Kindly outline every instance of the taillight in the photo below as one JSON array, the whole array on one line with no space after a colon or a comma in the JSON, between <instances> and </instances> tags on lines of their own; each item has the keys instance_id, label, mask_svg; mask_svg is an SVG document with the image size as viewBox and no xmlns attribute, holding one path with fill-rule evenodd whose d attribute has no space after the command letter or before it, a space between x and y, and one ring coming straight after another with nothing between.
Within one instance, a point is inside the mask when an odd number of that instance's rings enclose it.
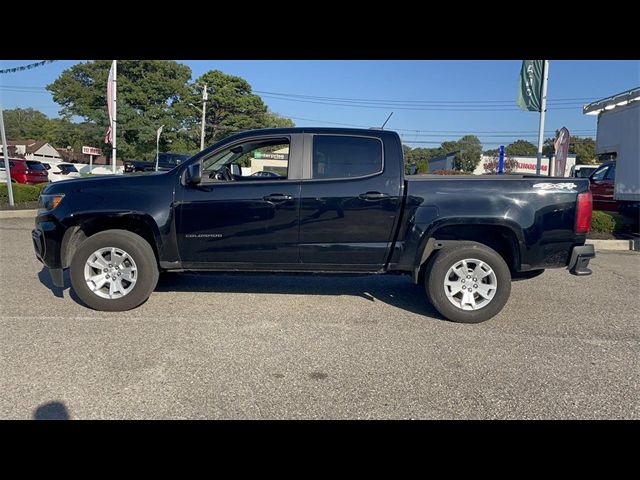
<instances>
[{"instance_id":1,"label":"taillight","mask_svg":"<svg viewBox=\"0 0 640 480\"><path fill-rule=\"evenodd\" d=\"M590 190L579 194L577 199L576 220L575 229L576 233L582 233L586 234L590 231L592 219L592 195Z\"/></svg>"}]
</instances>

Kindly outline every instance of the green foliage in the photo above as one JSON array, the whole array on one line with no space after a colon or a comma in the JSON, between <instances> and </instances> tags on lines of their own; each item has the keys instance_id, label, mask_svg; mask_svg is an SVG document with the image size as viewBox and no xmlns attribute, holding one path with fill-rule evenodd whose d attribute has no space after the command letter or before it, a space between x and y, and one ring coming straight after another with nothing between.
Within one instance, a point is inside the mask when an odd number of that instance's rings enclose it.
<instances>
[{"instance_id":1,"label":"green foliage","mask_svg":"<svg viewBox=\"0 0 640 480\"><path fill-rule=\"evenodd\" d=\"M537 154L537 147L532 143L528 141L519 139L505 147L505 153L512 156L531 156Z\"/></svg>"},{"instance_id":2,"label":"green foliage","mask_svg":"<svg viewBox=\"0 0 640 480\"><path fill-rule=\"evenodd\" d=\"M13 183L12 188L14 200L15 204L36 201L37 201L42 189L49 184L45 183L35 186ZM7 185L3 182L0 186L0 204L8 204L9 202Z\"/></svg>"},{"instance_id":3,"label":"green foliage","mask_svg":"<svg viewBox=\"0 0 640 480\"><path fill-rule=\"evenodd\" d=\"M235 132L248 129L264 128L266 126L277 126L281 119L268 111L266 106L259 96L252 93L250 84L243 78L226 74L218 70L213 70L202 75L189 87L189 91L184 102L177 104L176 109L186 120L185 125L190 134L190 138L196 139L199 146L200 130L200 116L193 115L194 108L188 104L202 106L202 90L205 83L207 85L208 97L206 108L205 146L208 146Z\"/></svg>"},{"instance_id":4,"label":"green foliage","mask_svg":"<svg viewBox=\"0 0 640 480\"><path fill-rule=\"evenodd\" d=\"M424 174L429 172L429 167L428 162L419 162L421 163L417 163L417 168L416 173L419 174Z\"/></svg>"},{"instance_id":5,"label":"green foliage","mask_svg":"<svg viewBox=\"0 0 640 480\"><path fill-rule=\"evenodd\" d=\"M205 131L205 144L210 144L236 131L257 128L295 126L293 121L268 110L260 97L251 92L251 87L246 80L217 71L207 72L194 82L190 83L191 72L188 66L173 61L123 60L118 62L117 90L118 106L118 119L117 140L119 157L152 160L155 156L157 127L165 125L160 140L160 151L193 154L199 150L201 121L202 85L208 83L207 123ZM111 153L111 145L104 144L104 136L109 126L106 93L106 84L111 61L92 61L77 64L66 70L46 88L52 92L54 101L60 104L63 117L50 119L41 112L31 109L13 109L4 112L8 138L12 140L44 140L59 148L70 146L77 152L84 145L100 147L108 158ZM72 117L82 117L82 122L72 121Z\"/></svg>"},{"instance_id":6,"label":"green foliage","mask_svg":"<svg viewBox=\"0 0 640 480\"><path fill-rule=\"evenodd\" d=\"M576 164L593 164L598 163L598 158L595 151L595 143L594 139L589 137L583 138L575 137L571 137L572 145L570 145L570 153L576 153Z\"/></svg>"},{"instance_id":7,"label":"green foliage","mask_svg":"<svg viewBox=\"0 0 640 480\"><path fill-rule=\"evenodd\" d=\"M496 157L499 156L499 149L490 149L485 151L484 150L484 154L488 156Z\"/></svg>"},{"instance_id":8,"label":"green foliage","mask_svg":"<svg viewBox=\"0 0 640 480\"><path fill-rule=\"evenodd\" d=\"M454 158L454 166L456 170L460 170L464 172L471 173L476 167L480 161L482 152L482 146L478 137L474 135L466 135L456 142L457 148L454 150L461 150Z\"/></svg>"},{"instance_id":9,"label":"green foliage","mask_svg":"<svg viewBox=\"0 0 640 480\"><path fill-rule=\"evenodd\" d=\"M603 233L613 233L621 230L623 219L621 215L602 211L593 211L591 231Z\"/></svg>"},{"instance_id":10,"label":"green foliage","mask_svg":"<svg viewBox=\"0 0 640 480\"><path fill-rule=\"evenodd\" d=\"M589 137L570 136L569 152L567 153L576 155L576 164L594 164L599 163L598 157L595 152L595 142L593 138ZM554 144L555 138L548 138L544 141L543 148L543 155L549 157L555 153ZM556 136L557 138L558 131L556 131Z\"/></svg>"},{"instance_id":11,"label":"green foliage","mask_svg":"<svg viewBox=\"0 0 640 480\"><path fill-rule=\"evenodd\" d=\"M405 163L405 173L410 173L410 169L413 164L416 168L416 173L428 173L429 169L429 160L434 157L440 154L440 148L411 148L408 146L403 144L403 152Z\"/></svg>"},{"instance_id":12,"label":"green foliage","mask_svg":"<svg viewBox=\"0 0 640 480\"><path fill-rule=\"evenodd\" d=\"M283 117L276 113L269 111L267 111L265 115L264 128L280 128L295 127L295 123L290 118Z\"/></svg>"},{"instance_id":13,"label":"green foliage","mask_svg":"<svg viewBox=\"0 0 640 480\"><path fill-rule=\"evenodd\" d=\"M179 137L185 120L175 112L174 103L180 102L188 92L187 85L191 75L190 67L173 61L131 60L118 61L117 89L118 111L118 151L122 158L150 158L154 155L157 129L160 125L165 125L161 140L161 149L166 151L167 145ZM47 89L52 92L54 101L62 105L61 113L67 120L72 116L78 116L95 125L97 129L92 135L100 131L103 138L109 125L106 94L107 80L112 61L99 60L77 64L66 70ZM110 147L94 137L91 143L102 145L104 154L109 154Z\"/></svg>"},{"instance_id":14,"label":"green foliage","mask_svg":"<svg viewBox=\"0 0 640 480\"><path fill-rule=\"evenodd\" d=\"M46 126L49 120L46 115L39 111L29 108L25 109L17 108L16 109L6 110L3 113L5 124L7 138L13 140L21 140L34 139L38 140L44 136L46 130Z\"/></svg>"}]
</instances>

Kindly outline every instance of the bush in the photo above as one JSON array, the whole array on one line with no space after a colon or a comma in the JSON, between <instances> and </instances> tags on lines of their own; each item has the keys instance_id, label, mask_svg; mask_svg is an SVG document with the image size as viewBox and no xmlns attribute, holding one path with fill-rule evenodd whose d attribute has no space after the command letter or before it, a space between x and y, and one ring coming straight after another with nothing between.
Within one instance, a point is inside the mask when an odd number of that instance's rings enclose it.
<instances>
[{"instance_id":1,"label":"bush","mask_svg":"<svg viewBox=\"0 0 640 480\"><path fill-rule=\"evenodd\" d=\"M621 230L622 224L622 216L612 213L601 211L594 211L593 210L591 232L612 233Z\"/></svg>"},{"instance_id":2,"label":"bush","mask_svg":"<svg viewBox=\"0 0 640 480\"><path fill-rule=\"evenodd\" d=\"M32 186L15 183L12 186L13 194L15 203L21 203L37 201L42 189L48 185L48 183L43 183L36 186ZM0 184L0 204L8 204L9 202L7 184Z\"/></svg>"}]
</instances>

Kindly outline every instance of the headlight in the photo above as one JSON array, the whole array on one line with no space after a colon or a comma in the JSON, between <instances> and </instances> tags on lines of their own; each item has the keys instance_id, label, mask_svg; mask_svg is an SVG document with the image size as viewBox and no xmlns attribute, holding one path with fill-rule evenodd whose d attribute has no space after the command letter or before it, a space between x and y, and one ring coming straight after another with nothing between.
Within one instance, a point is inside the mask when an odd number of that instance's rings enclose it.
<instances>
[{"instance_id":1,"label":"headlight","mask_svg":"<svg viewBox=\"0 0 640 480\"><path fill-rule=\"evenodd\" d=\"M39 198L39 208L41 209L52 210L56 208L64 198L64 194L41 194Z\"/></svg>"}]
</instances>

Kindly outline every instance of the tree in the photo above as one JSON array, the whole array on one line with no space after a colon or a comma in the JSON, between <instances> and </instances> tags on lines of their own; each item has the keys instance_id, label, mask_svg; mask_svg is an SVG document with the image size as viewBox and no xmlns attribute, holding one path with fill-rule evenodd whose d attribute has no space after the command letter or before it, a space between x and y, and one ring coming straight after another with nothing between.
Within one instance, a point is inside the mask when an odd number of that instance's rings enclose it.
<instances>
[{"instance_id":1,"label":"tree","mask_svg":"<svg viewBox=\"0 0 640 480\"><path fill-rule=\"evenodd\" d=\"M198 144L200 131L200 118L193 117L193 107L188 104L197 105L201 104L202 90L203 84L207 85L208 94L205 129L205 145L210 145L231 134L243 130L261 128L268 126L284 126L283 122L287 120L267 110L266 106L259 95L253 94L250 84L243 78L226 74L218 70L213 70L201 75L190 87L190 92L186 100L176 107L179 111L184 112L185 117L192 117L187 128L192 131L197 131Z\"/></svg>"},{"instance_id":2,"label":"tree","mask_svg":"<svg viewBox=\"0 0 640 480\"><path fill-rule=\"evenodd\" d=\"M589 164L598 163L598 157L595 151L595 142L593 138L589 137L584 137L570 136L569 147L568 153L576 155L576 164ZM555 152L554 143L559 131L556 131L556 138L548 138L544 141L543 148L543 155L549 157L553 156Z\"/></svg>"},{"instance_id":3,"label":"tree","mask_svg":"<svg viewBox=\"0 0 640 480\"><path fill-rule=\"evenodd\" d=\"M24 140L33 139L37 140L43 138L49 118L44 113L30 108L25 109L19 108L7 110L3 111L7 138L11 140Z\"/></svg>"},{"instance_id":4,"label":"tree","mask_svg":"<svg viewBox=\"0 0 640 480\"><path fill-rule=\"evenodd\" d=\"M595 141L589 137L583 138L575 137L571 137L570 144L570 153L576 153L576 164L591 164L598 163L598 157L595 150Z\"/></svg>"},{"instance_id":5,"label":"tree","mask_svg":"<svg viewBox=\"0 0 640 480\"><path fill-rule=\"evenodd\" d=\"M188 93L187 85L191 75L190 67L173 61L131 60L118 61L117 89L118 153L123 158L151 158L155 153L157 128L161 125L165 125L161 140L163 147L176 140L179 136L184 134L184 117L176 114L175 106L181 102ZM107 78L112 62L101 60L77 64L66 70L47 89L52 92L54 101L62 105L61 114L67 119L77 115L101 128L104 136L109 124L106 95ZM106 154L111 148L103 147Z\"/></svg>"},{"instance_id":6,"label":"tree","mask_svg":"<svg viewBox=\"0 0 640 480\"><path fill-rule=\"evenodd\" d=\"M537 147L532 143L528 141L519 139L512 143L506 146L505 153L512 156L531 156L537 154Z\"/></svg>"},{"instance_id":7,"label":"tree","mask_svg":"<svg viewBox=\"0 0 640 480\"><path fill-rule=\"evenodd\" d=\"M453 152L459 149L459 146L457 141L444 141L446 142L442 142L441 146L439 149L439 155L441 155Z\"/></svg>"},{"instance_id":8,"label":"tree","mask_svg":"<svg viewBox=\"0 0 640 480\"><path fill-rule=\"evenodd\" d=\"M275 112L267 111L265 115L265 122L264 127L269 128L278 128L295 127L295 123L291 119L281 116Z\"/></svg>"},{"instance_id":9,"label":"tree","mask_svg":"<svg viewBox=\"0 0 640 480\"><path fill-rule=\"evenodd\" d=\"M481 160L482 148L481 142L478 137L474 135L466 135L456 142L457 150L461 151L455 155L454 162L454 168L471 174Z\"/></svg>"}]
</instances>

